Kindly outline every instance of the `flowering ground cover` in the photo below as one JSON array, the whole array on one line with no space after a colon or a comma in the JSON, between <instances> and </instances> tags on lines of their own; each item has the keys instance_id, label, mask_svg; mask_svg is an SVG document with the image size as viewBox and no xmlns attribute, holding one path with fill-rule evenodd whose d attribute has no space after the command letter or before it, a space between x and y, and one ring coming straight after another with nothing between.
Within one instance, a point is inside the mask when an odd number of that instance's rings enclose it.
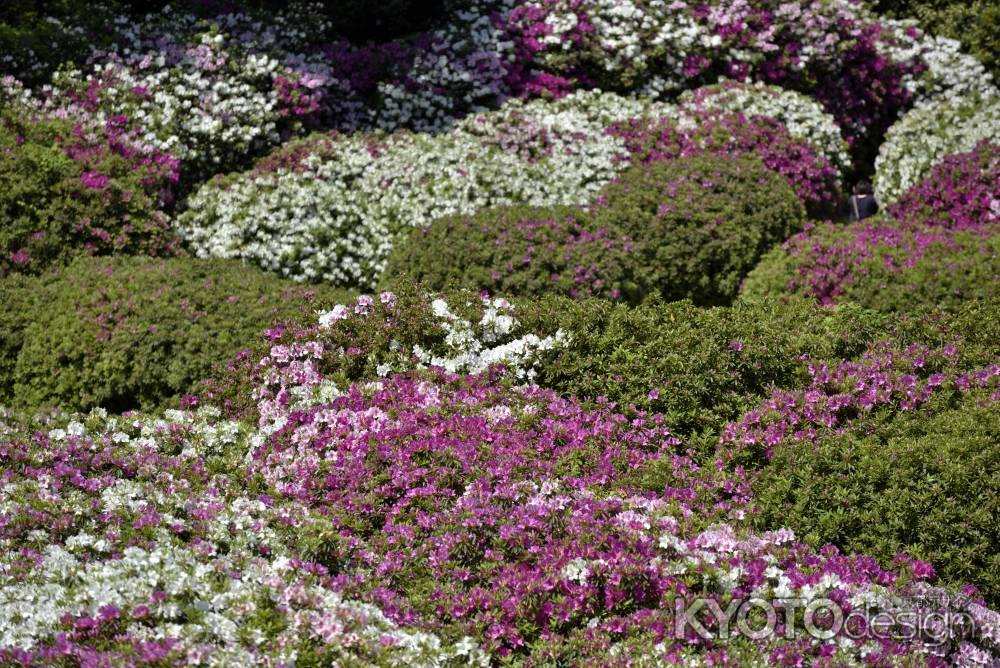
<instances>
[{"instance_id":1,"label":"flowering ground cover","mask_svg":"<svg viewBox=\"0 0 1000 668\"><path fill-rule=\"evenodd\" d=\"M573 666L1000 666L1000 150L990 11L882 1L497 0L293 2L32 3L16 0L0 6L0 666L195 666L342 667ZM879 215L850 224L841 221L847 190L862 175L873 180ZM979 10L983 24L958 35L954 22Z\"/></svg>"}]
</instances>

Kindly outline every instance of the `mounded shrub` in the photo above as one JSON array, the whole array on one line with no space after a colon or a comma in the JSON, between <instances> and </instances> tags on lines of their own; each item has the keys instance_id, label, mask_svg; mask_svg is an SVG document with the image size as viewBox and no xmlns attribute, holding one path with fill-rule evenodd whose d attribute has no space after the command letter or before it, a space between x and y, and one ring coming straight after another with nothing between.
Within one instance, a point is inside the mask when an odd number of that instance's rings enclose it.
<instances>
[{"instance_id":1,"label":"mounded shrub","mask_svg":"<svg viewBox=\"0 0 1000 668\"><path fill-rule=\"evenodd\" d=\"M848 146L834 118L814 99L808 95L761 82L747 83L729 80L723 80L716 84L682 92L678 102L681 111L694 114L711 111L742 114L747 118L761 116L774 119L784 126L792 137L815 147L821 156L837 169L838 175L843 176L851 167Z\"/></svg>"},{"instance_id":2,"label":"mounded shrub","mask_svg":"<svg viewBox=\"0 0 1000 668\"><path fill-rule=\"evenodd\" d=\"M843 226L824 224L792 239L785 247L771 250L748 277L740 293L744 299L793 293L811 296L823 303L853 301L867 308L888 312L916 312L928 307L954 308L969 300L991 296L999 292L997 281L1000 276L1000 235L986 235L971 231L905 227L883 220L865 224Z\"/></svg>"},{"instance_id":3,"label":"mounded shrub","mask_svg":"<svg viewBox=\"0 0 1000 668\"><path fill-rule=\"evenodd\" d=\"M1000 266L1000 201L1000 148L983 141L971 152L945 157L925 181L911 188L880 217L846 226L823 224L807 230L767 254L747 279L741 291L745 299L794 292L813 297L824 303L851 300L880 311L906 312L937 306L953 309L966 300L995 295Z\"/></svg>"},{"instance_id":4,"label":"mounded shrub","mask_svg":"<svg viewBox=\"0 0 1000 668\"><path fill-rule=\"evenodd\" d=\"M813 545L834 544L845 551L869 554L888 565L901 551L933 565L941 582L954 586L973 582L991 603L1000 602L1000 501L996 491L1000 484L1000 399L995 386L963 395L943 387L921 410L871 416L844 430L827 430L814 442L777 448L753 485L758 511L754 516L759 526L787 526Z\"/></svg>"},{"instance_id":5,"label":"mounded shrub","mask_svg":"<svg viewBox=\"0 0 1000 668\"><path fill-rule=\"evenodd\" d=\"M163 153L142 151L116 117L99 121L84 117L64 119L36 116L31 109L9 108L0 114L0 276L13 272L38 273L51 264L65 262L77 254L142 253L152 255L171 255L177 253L180 241L171 230L163 208L170 196L169 191L177 176L177 162Z\"/></svg>"},{"instance_id":6,"label":"mounded shrub","mask_svg":"<svg viewBox=\"0 0 1000 668\"><path fill-rule=\"evenodd\" d=\"M636 299L641 296L632 280L633 244L615 229L595 227L583 209L566 207L550 208L511 207L485 210L471 216L452 216L439 219L427 227L414 230L402 241L396 243L382 281L390 288L402 281L416 281L426 289L436 291L457 287L479 290L510 297L560 294L575 298L594 296Z\"/></svg>"},{"instance_id":7,"label":"mounded shrub","mask_svg":"<svg viewBox=\"0 0 1000 668\"><path fill-rule=\"evenodd\" d=\"M880 0L874 4L878 10L900 19L915 18L923 28L932 34L961 42L963 49L983 63L996 80L1000 80L1000 7L988 0Z\"/></svg>"},{"instance_id":8,"label":"mounded shrub","mask_svg":"<svg viewBox=\"0 0 1000 668\"><path fill-rule=\"evenodd\" d=\"M728 158L749 157L758 159L768 168L779 174L796 193L812 217L825 217L838 208L842 197L838 173L822 152L812 144L813 140L794 136L780 120L764 116L751 116L738 112L728 113L691 106L678 122L670 118L636 119L612 126L611 133L624 139L635 160L648 164L659 161L706 154Z\"/></svg>"},{"instance_id":9,"label":"mounded shrub","mask_svg":"<svg viewBox=\"0 0 1000 668\"><path fill-rule=\"evenodd\" d=\"M715 431L766 396L772 386L795 387L807 377L801 355L817 359L848 359L864 351L868 343L886 331L883 316L851 306L824 310L805 300L734 305L726 308L702 309L689 302L664 303L656 299L634 307L597 299L573 300L560 296L510 303L465 292L430 298L412 286L342 305L321 316L319 327L281 332L274 344L302 355L302 362L342 391L352 384L432 365L454 372L479 373L493 364L504 364L511 377L556 390L562 396L598 400L601 396L626 410L662 413L677 434L705 434L707 444L713 442ZM263 344L253 354L235 360L206 386L206 396L235 415L254 413L256 404L248 389L260 384L270 371L258 361L271 355Z\"/></svg>"},{"instance_id":10,"label":"mounded shrub","mask_svg":"<svg viewBox=\"0 0 1000 668\"><path fill-rule=\"evenodd\" d=\"M159 406L189 392L200 378L208 376L214 364L223 362L254 341L274 320L309 319L316 299L343 297L343 293L320 288L309 289L234 262L136 257L79 258L70 265L35 278L14 277L3 280L5 304L12 303L18 311L4 316L3 360L0 402L29 407L55 404L70 410L100 406L118 411Z\"/></svg>"},{"instance_id":11,"label":"mounded shrub","mask_svg":"<svg viewBox=\"0 0 1000 668\"><path fill-rule=\"evenodd\" d=\"M729 303L737 293L741 282L765 252L802 228L805 212L797 196L780 175L768 170L759 160L703 155L633 167L604 189L593 212L595 223L600 227L616 227L633 240L638 260L636 281L643 289L656 290L669 300L689 298L699 305L715 305Z\"/></svg>"},{"instance_id":12,"label":"mounded shrub","mask_svg":"<svg viewBox=\"0 0 1000 668\"><path fill-rule=\"evenodd\" d=\"M498 111L470 116L449 132L436 135L407 133L319 134L287 144L258 162L254 170L213 180L193 194L176 227L198 255L245 259L293 278L372 288L382 274L396 233L448 215L470 215L484 208L517 205L548 206L586 204L629 163L624 141L604 132L611 123L652 113L667 113L668 106L646 104L609 94L579 93L557 101L511 102Z\"/></svg>"}]
</instances>

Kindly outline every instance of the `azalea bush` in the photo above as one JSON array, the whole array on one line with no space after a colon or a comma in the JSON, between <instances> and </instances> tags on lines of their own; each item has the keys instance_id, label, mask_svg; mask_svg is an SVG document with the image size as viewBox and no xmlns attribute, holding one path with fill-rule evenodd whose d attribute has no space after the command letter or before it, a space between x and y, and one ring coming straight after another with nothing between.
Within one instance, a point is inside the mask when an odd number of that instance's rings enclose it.
<instances>
[{"instance_id":1,"label":"azalea bush","mask_svg":"<svg viewBox=\"0 0 1000 668\"><path fill-rule=\"evenodd\" d=\"M928 177L932 168L948 155L971 151L979 142L994 140L1000 128L1000 96L978 93L969 97L957 98L945 98L936 103L912 109L891 127L875 161L874 191L879 202L885 205L894 201L910 188Z\"/></svg>"},{"instance_id":2,"label":"azalea bush","mask_svg":"<svg viewBox=\"0 0 1000 668\"><path fill-rule=\"evenodd\" d=\"M835 543L848 551L870 554L889 564L901 551L932 564L940 580L953 584L975 582L990 601L1000 601L1000 563L997 559L1000 537L994 519L1000 510L996 496L991 491L1000 479L1000 454L992 445L1000 435L1000 413L995 386L956 397L963 383L979 381L969 377L956 379L953 392L943 391L921 410L896 414L891 420L870 418L839 434L828 429L809 446L778 447L755 485L755 497L761 510L756 520L763 526L791 526L811 544Z\"/></svg>"},{"instance_id":3,"label":"azalea bush","mask_svg":"<svg viewBox=\"0 0 1000 668\"><path fill-rule=\"evenodd\" d=\"M17 95L16 101L0 113L0 276L13 272L38 273L53 264L63 263L80 254L144 253L154 255L171 255L179 252L179 240L171 229L166 213L178 175L176 159L149 147L129 131L124 118L114 117L102 119L83 113L65 116L44 114L32 105L30 98Z\"/></svg>"},{"instance_id":4,"label":"azalea bush","mask_svg":"<svg viewBox=\"0 0 1000 668\"><path fill-rule=\"evenodd\" d=\"M51 74L67 61L83 62L94 45L105 44L109 39L106 27L121 9L116 2L82 2L78 0L58 0L40 5L30 0L9 0L0 10L0 72L14 76L32 85L47 83Z\"/></svg>"},{"instance_id":5,"label":"azalea bush","mask_svg":"<svg viewBox=\"0 0 1000 668\"><path fill-rule=\"evenodd\" d=\"M318 135L285 146L259 162L253 170L216 179L193 194L175 226L198 255L245 259L295 279L372 288L383 272L396 234L412 226L423 226L444 215L469 214L488 207L522 204L541 206L586 203L628 163L624 141L606 134L603 129L613 122L661 109L607 95L583 94L554 103L514 103L495 113L472 116L450 133L435 136L409 133L392 134Z\"/></svg>"},{"instance_id":6,"label":"azalea bush","mask_svg":"<svg viewBox=\"0 0 1000 668\"><path fill-rule=\"evenodd\" d=\"M183 160L185 183L193 184L211 175L242 164L297 131L323 111L343 118L340 123L357 125L351 99L327 65L296 50L303 47L294 37L303 33L282 14L267 15L268 29L249 13L233 12L208 20L169 8L136 21L126 16L117 17L112 26L116 40L106 49L94 48L87 69L67 69L58 74L48 94L50 106L60 107L66 98L109 115L126 115L132 128L140 130L147 141ZM322 24L315 31L322 35Z\"/></svg>"},{"instance_id":7,"label":"azalea bush","mask_svg":"<svg viewBox=\"0 0 1000 668\"><path fill-rule=\"evenodd\" d=\"M1000 205L996 190L1000 177L1000 154L994 145L984 142L971 152L950 156L933 168L928 179L913 187L888 209L887 215L847 226L826 223L807 230L765 256L743 285L742 294L746 298L795 292L809 295L824 303L850 300L878 310L908 312L927 306L957 307L968 300L994 295L999 268L997 226L1000 221Z\"/></svg>"},{"instance_id":8,"label":"azalea bush","mask_svg":"<svg viewBox=\"0 0 1000 668\"><path fill-rule=\"evenodd\" d=\"M1000 22L1000 10L993 4L979 0L968 2L958 2L951 0L879 0L875 5L878 10L899 19L917 19L922 27L930 33L941 38L961 43L961 49L978 59L995 78L1000 76L1000 44L996 27Z\"/></svg>"},{"instance_id":9,"label":"azalea bush","mask_svg":"<svg viewBox=\"0 0 1000 668\"><path fill-rule=\"evenodd\" d=\"M452 660L463 665L488 665L487 658L469 638L455 642L393 623L375 606L348 599L324 584L324 571L301 560L300 534L322 532L323 520L293 501L276 503L240 473L249 436L245 427L206 410L195 412L168 411L159 417L113 416L98 410L84 416L57 415L40 421L24 420L5 413L0 418L0 461L8 472L0 500L13 513L5 526L4 545L23 556L10 559L0 577L0 661L25 665L51 665L63 662L152 665L211 662L247 665L269 662L349 662L356 665L433 666Z\"/></svg>"},{"instance_id":10,"label":"azalea bush","mask_svg":"<svg viewBox=\"0 0 1000 668\"><path fill-rule=\"evenodd\" d=\"M663 414L678 434L703 434L711 438L717 429L766 396L771 384L791 388L808 378L801 357L836 360L861 354L869 343L890 330L880 315L850 306L839 309L820 309L806 300L765 302L706 310L687 302L664 303L656 299L635 307L594 299L574 300L561 296L512 302L461 291L435 298L404 284L399 291L363 296L321 314L317 327L275 329L270 344L262 342L253 353L242 353L204 385L203 399L222 406L230 415L261 417L252 389L270 379L274 398L295 403L336 395L351 385L434 365L455 372L481 373L493 365L503 365L510 377L555 389L561 396L614 402L622 410ZM293 372L285 383L270 370L278 365ZM267 352L275 342L283 348L278 357ZM301 380L321 378L311 390Z\"/></svg>"},{"instance_id":11,"label":"azalea bush","mask_svg":"<svg viewBox=\"0 0 1000 668\"><path fill-rule=\"evenodd\" d=\"M729 158L746 156L759 159L768 168L781 175L797 194L812 216L824 216L836 209L841 199L841 187L837 171L808 140L795 139L779 120L761 116L748 117L739 112L729 113L699 110L691 112L677 124L668 118L632 120L614 125L610 132L624 139L635 160L648 164L658 161L706 154Z\"/></svg>"},{"instance_id":12,"label":"azalea bush","mask_svg":"<svg viewBox=\"0 0 1000 668\"><path fill-rule=\"evenodd\" d=\"M808 95L761 82L750 84L724 79L716 84L682 92L678 101L681 113L687 112L695 116L685 121L696 126L703 112L714 111L743 114L748 120L761 115L776 120L797 140L811 145L823 158L837 169L842 178L851 168L848 146L834 118L823 109L821 105Z\"/></svg>"},{"instance_id":13,"label":"azalea bush","mask_svg":"<svg viewBox=\"0 0 1000 668\"><path fill-rule=\"evenodd\" d=\"M262 331L272 320L311 319L314 300L325 298L335 299L342 294L324 288L306 289L235 262L180 259L133 258L81 258L66 267L30 280L4 280L5 301L18 308L4 315L5 325L2 402L27 407L51 404L79 410L97 406L118 410L160 406L188 392L198 380L209 375L215 363L222 363L262 335Z\"/></svg>"},{"instance_id":14,"label":"azalea bush","mask_svg":"<svg viewBox=\"0 0 1000 668\"><path fill-rule=\"evenodd\" d=\"M984 594L994 600L997 594L996 533L991 519L996 501L988 491L998 472L995 450L987 446L996 428L996 406L1000 396L1000 369L994 348L982 367L981 351L963 351L959 338L930 346L884 341L874 344L862 358L833 365L810 363L811 382L798 391L775 391L771 398L723 430L717 458L727 466L758 468L750 486L757 526L793 526L813 545L831 543L877 556L887 564L903 553L930 562L946 582L957 583L975 571ZM960 332L967 313L953 322L952 335ZM981 320L977 328L984 332L994 326Z\"/></svg>"},{"instance_id":15,"label":"azalea bush","mask_svg":"<svg viewBox=\"0 0 1000 668\"><path fill-rule=\"evenodd\" d=\"M762 255L802 226L805 212L795 193L779 175L769 170L759 160L705 155L636 166L605 188L593 213L597 225L618 228L633 240L638 258L637 283L645 289L658 291L666 300L689 298L700 304L725 304L736 296L740 283Z\"/></svg>"},{"instance_id":16,"label":"azalea bush","mask_svg":"<svg viewBox=\"0 0 1000 668\"><path fill-rule=\"evenodd\" d=\"M882 30L877 17L858 3L783 3L767 1L698 4L682 2L657 4L549 0L526 3L513 12L512 22L535 53L534 59L544 70L558 76L612 90L640 90L647 94L668 94L714 81L720 75L738 79L749 78L812 94L832 113L850 138L877 137L909 101L909 93L902 84L904 76L927 67L917 58L897 62L884 51L884 42L892 39L890 32Z\"/></svg>"},{"instance_id":17,"label":"azalea bush","mask_svg":"<svg viewBox=\"0 0 1000 668\"><path fill-rule=\"evenodd\" d=\"M514 208L485 209L473 216L453 216L439 219L427 227L413 230L406 240L397 244L385 271L385 281L390 286L398 282L415 281L426 289L436 291L454 287L478 289L509 296L560 294L572 297L605 296L613 299L628 298L635 300L642 296L631 277L633 243L616 229L598 228L591 224L585 211L578 208Z\"/></svg>"}]
</instances>

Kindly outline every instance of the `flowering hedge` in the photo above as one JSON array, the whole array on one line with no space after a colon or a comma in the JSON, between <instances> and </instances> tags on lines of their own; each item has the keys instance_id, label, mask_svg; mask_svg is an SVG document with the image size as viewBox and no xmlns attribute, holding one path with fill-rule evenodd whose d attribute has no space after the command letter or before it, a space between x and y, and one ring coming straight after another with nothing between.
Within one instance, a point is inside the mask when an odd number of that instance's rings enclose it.
<instances>
[{"instance_id":1,"label":"flowering hedge","mask_svg":"<svg viewBox=\"0 0 1000 668\"><path fill-rule=\"evenodd\" d=\"M990 446L999 438L1000 416L995 388L961 394L962 379L947 381L954 386L952 393L945 391L923 410L898 414L890 422L871 418L839 434L829 429L813 444L777 449L760 479L755 482L760 524L788 526L814 544L835 543L847 551L871 554L887 564L901 551L932 564L941 581L956 585L975 581L986 598L993 602L1000 600L1000 569L994 557L1000 548L1000 533L996 531L997 499L990 491L1000 475L997 449ZM879 517L882 521L870 522L868 517ZM978 382L973 376L964 381Z\"/></svg>"},{"instance_id":2,"label":"flowering hedge","mask_svg":"<svg viewBox=\"0 0 1000 668\"><path fill-rule=\"evenodd\" d=\"M782 178L755 159L702 155L634 167L605 188L593 213L596 225L617 228L634 241L637 258L636 282L647 291L658 291L666 300L689 298L700 304L722 304L735 297L742 281L763 254L801 227L805 211L795 194Z\"/></svg>"},{"instance_id":3,"label":"flowering hedge","mask_svg":"<svg viewBox=\"0 0 1000 668\"><path fill-rule=\"evenodd\" d=\"M280 357L272 359L267 344L240 355L203 386L203 399L219 405L230 415L260 420L260 385L274 401L298 404L314 396L329 397L354 384L436 365L453 372L482 372L495 363L504 365L512 377L553 389L565 397L611 401L623 410L662 413L679 435L710 434L767 396L769 384L792 389L807 378L800 357L834 360L863 353L869 341L890 332L875 314L855 308L821 309L804 300L747 304L740 301L731 308L701 309L688 302L665 303L655 299L633 308L603 300L571 300L562 296L510 303L463 292L432 299L411 286L374 298L366 295L322 314L319 327L275 329L270 340L284 347ZM321 377L324 381L314 387L302 381ZM284 367L293 372L287 379L275 369Z\"/></svg>"},{"instance_id":4,"label":"flowering hedge","mask_svg":"<svg viewBox=\"0 0 1000 668\"><path fill-rule=\"evenodd\" d=\"M679 98L680 111L691 113L695 117L684 121L696 126L703 112L715 111L742 114L749 119L762 116L776 120L797 140L811 145L824 159L836 168L841 178L852 168L847 144L834 118L829 114L812 98L802 93L759 82L749 84L723 79L717 84L686 91Z\"/></svg>"},{"instance_id":5,"label":"flowering hedge","mask_svg":"<svg viewBox=\"0 0 1000 668\"><path fill-rule=\"evenodd\" d=\"M575 298L595 296L636 300L643 296L632 279L633 243L616 230L592 226L584 210L575 208L515 208L484 209L473 216L456 216L439 219L427 227L413 230L405 240L397 244L387 266L384 281L390 287L401 282L416 281L427 290L436 291L456 287L483 290L512 297L560 293Z\"/></svg>"},{"instance_id":6,"label":"flowering hedge","mask_svg":"<svg viewBox=\"0 0 1000 668\"><path fill-rule=\"evenodd\" d=\"M62 269L28 280L5 280L0 290L12 309L4 314L0 402L22 406L56 405L75 410L99 406L117 410L163 405L189 391L198 380L209 375L214 363L223 363L261 335L261 329L272 320L311 319L314 300L343 298L343 293L322 287L308 290L265 273L230 262L181 259L160 260L140 258L81 258Z\"/></svg>"},{"instance_id":7,"label":"flowering hedge","mask_svg":"<svg viewBox=\"0 0 1000 668\"><path fill-rule=\"evenodd\" d=\"M640 90L647 94L664 94L709 83L721 74L738 80L746 77L813 94L837 120L850 139L879 135L909 99L902 77L926 67L919 59L896 62L884 51L892 33L882 30L877 18L860 4L845 2L817 3L782 3L772 0L733 3L660 3L544 0L524 4L512 14L512 21L535 54L535 63L552 74L613 90Z\"/></svg>"},{"instance_id":8,"label":"flowering hedge","mask_svg":"<svg viewBox=\"0 0 1000 668\"><path fill-rule=\"evenodd\" d=\"M454 642L391 622L377 607L344 598L326 585L322 570L299 560L302 534L321 531L324 521L295 503L284 503L241 475L241 461L248 446L245 426L220 420L210 411L190 412L168 411L162 417L110 416L98 410L85 417L58 417L28 424L4 414L0 422L0 457L5 473L0 502L5 509L2 545L13 555L0 574L0 663L35 666L71 663L82 665L228 665L348 663L352 665L435 666L451 660L464 665L488 665L482 652L469 640Z\"/></svg>"},{"instance_id":9,"label":"flowering hedge","mask_svg":"<svg viewBox=\"0 0 1000 668\"><path fill-rule=\"evenodd\" d=\"M1000 149L984 141L973 151L944 158L925 181L912 188L888 209L887 216L845 226L823 224L803 232L766 256L748 278L742 292L748 298L791 291L809 295L824 303L849 300L884 311L908 311L931 305L954 307L968 300L993 295L1000 266L997 230L1000 222L1000 201L997 196L1000 179Z\"/></svg>"},{"instance_id":10,"label":"flowering hedge","mask_svg":"<svg viewBox=\"0 0 1000 668\"><path fill-rule=\"evenodd\" d=\"M192 185L213 174L243 164L317 116L321 110L344 117L341 123L354 124L352 102L340 81L334 78L328 65L295 50L300 29L283 14L267 15L268 28L248 14L237 12L221 15L210 21L168 8L135 22L127 16L117 17L112 26L116 38L107 50L95 48L89 59L92 64L85 70L66 70L57 75L48 93L51 105L61 105L66 97L105 114L127 116L132 127L142 131L145 140L179 157L184 163L185 182Z\"/></svg>"},{"instance_id":11,"label":"flowering hedge","mask_svg":"<svg viewBox=\"0 0 1000 668\"><path fill-rule=\"evenodd\" d=\"M875 177L873 182L876 198L884 205L894 201L910 188L926 178L933 167L948 155L970 151L980 142L994 140L1000 131L1000 95L976 95L963 98L945 98L936 103L916 108L906 114L890 129L875 161Z\"/></svg>"},{"instance_id":12,"label":"flowering hedge","mask_svg":"<svg viewBox=\"0 0 1000 668\"><path fill-rule=\"evenodd\" d=\"M331 582L361 599L374 601L396 622L448 629L455 635L470 634L499 656L581 662L629 647L631 657L700 654L697 636L678 642L665 636L675 618L669 612L676 599L715 591L722 604L748 590L765 597L803 595L809 600L826 592L848 605L934 606L920 581L934 574L926 563L900 557L888 573L867 557L843 557L832 547L816 553L788 543L792 534L782 531L755 537L735 528L703 525L710 517L743 517L754 477L733 468L734 477L716 477L749 450L720 451L721 466L700 467L688 454L676 453L677 440L659 424L663 417L641 413L631 421L600 402L591 410L536 388L509 389L493 374L463 378L440 370L385 378L323 395L299 390L326 386L325 368L339 375L346 366L372 362L370 353L298 334L274 345L265 358L258 412L262 418L251 467L281 495L321 511L329 525L309 538L310 556L332 571ZM863 631L858 646L844 638L822 650L770 638L761 644L727 643L722 655L745 657L827 651L845 660L864 645L866 652L921 652L922 644L873 643ZM997 614L968 598L946 602L976 615L977 627L933 650L959 663L969 656L991 658L998 647L991 630ZM351 322L409 307L388 294L330 311L320 321L338 337ZM754 444L758 421L755 411L726 429L723 443ZM886 348L876 345L864 362L842 364L842 374L879 372ZM383 326L364 327L398 343L388 348L408 356L397 329ZM899 374L931 357L914 348L897 366ZM927 368L958 361L954 350L944 349ZM656 491L646 496L632 496L636 479ZM437 316L453 322L447 303L435 302ZM905 400L905 385L899 397L876 394L876 403ZM871 406L861 385L857 387L859 410ZM995 372L975 375L976 383L995 383ZM722 570L716 570L721 553L730 554ZM466 336L454 336L452 344L470 343ZM627 471L647 471L647 476L625 476ZM535 439L548 444L541 455Z\"/></svg>"},{"instance_id":13,"label":"flowering hedge","mask_svg":"<svg viewBox=\"0 0 1000 668\"><path fill-rule=\"evenodd\" d=\"M809 142L795 139L778 120L761 116L747 117L740 112L728 113L697 111L675 123L670 119L635 119L614 125L610 130L614 135L622 137L635 160L648 164L658 161L705 154L728 158L747 156L759 159L771 170L781 175L794 190L813 216L822 216L837 208L841 190L837 171Z\"/></svg>"},{"instance_id":14,"label":"flowering hedge","mask_svg":"<svg viewBox=\"0 0 1000 668\"><path fill-rule=\"evenodd\" d=\"M0 276L13 272L38 273L51 264L64 262L78 254L142 253L169 256L179 251L179 240L171 230L165 211L177 179L177 162L169 155L150 148L128 130L126 119L119 117L98 118L76 109L77 113L47 114L40 112L29 97L23 95L15 82L3 79L16 100L0 113L0 254Z\"/></svg>"},{"instance_id":15,"label":"flowering hedge","mask_svg":"<svg viewBox=\"0 0 1000 668\"><path fill-rule=\"evenodd\" d=\"M829 542L879 556L886 563L903 551L939 566L945 580L956 584L973 572L988 599L995 601L1000 591L994 556L1000 536L994 529L995 499L976 490L987 490L998 474L996 452L986 446L997 427L997 402L1000 398L1000 365L995 363L973 370L960 361L960 349L953 342L931 348L886 341L873 345L861 360L833 365L810 363L811 383L796 391L776 391L770 399L725 428L719 443L719 458L730 466L762 466L752 483L753 496L761 511L754 521L761 526L793 526L817 546ZM881 522L867 520L874 513Z\"/></svg>"},{"instance_id":16,"label":"flowering hedge","mask_svg":"<svg viewBox=\"0 0 1000 668\"><path fill-rule=\"evenodd\" d=\"M198 255L245 259L295 279L372 287L383 272L395 235L406 227L426 225L440 216L471 213L487 207L520 204L543 206L586 203L627 164L624 142L603 132L606 126L617 120L670 109L657 105L649 106L612 95L584 93L556 102L514 103L497 112L469 117L451 132L437 136L409 133L317 136L287 145L263 160L250 172L215 180L193 194L176 227Z\"/></svg>"}]
</instances>

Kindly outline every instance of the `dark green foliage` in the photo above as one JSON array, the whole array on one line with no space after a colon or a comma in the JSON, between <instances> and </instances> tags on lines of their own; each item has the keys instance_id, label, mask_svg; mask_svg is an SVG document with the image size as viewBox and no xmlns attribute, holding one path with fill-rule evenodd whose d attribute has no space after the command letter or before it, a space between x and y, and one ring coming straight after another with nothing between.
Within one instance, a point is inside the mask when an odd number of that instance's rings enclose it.
<instances>
[{"instance_id":1,"label":"dark green foliage","mask_svg":"<svg viewBox=\"0 0 1000 668\"><path fill-rule=\"evenodd\" d=\"M12 276L0 282L4 332L0 340L0 402L29 407L56 404L65 409L85 409L99 405L116 411L165 405L194 390L194 384L241 349L262 338L263 331L276 320L295 319L312 320L315 299L338 299L343 293L313 286L308 289L237 262L215 260L120 258L79 258L67 267L35 278Z\"/></svg>"},{"instance_id":2,"label":"dark green foliage","mask_svg":"<svg viewBox=\"0 0 1000 668\"><path fill-rule=\"evenodd\" d=\"M32 0L5 0L0 5L0 55L0 74L10 74L29 85L48 83L49 77L62 64L72 62L81 66L92 48L100 47L110 36L107 27L118 6L114 1L91 2L87 0L47 0L43 3Z\"/></svg>"},{"instance_id":3,"label":"dark green foliage","mask_svg":"<svg viewBox=\"0 0 1000 668\"><path fill-rule=\"evenodd\" d=\"M566 395L593 399L603 395L626 409L630 404L641 410L663 413L672 431L682 435L702 434L706 444L714 443L716 431L767 396L772 387L794 388L809 378L802 354L815 359L853 358L863 352L867 343L885 335L887 325L882 317L852 306L824 309L801 300L777 301L704 309L687 302L664 303L654 300L635 308L594 300L578 302L554 298L519 306L519 316L528 329L549 332L561 328L570 334L569 344L543 354L535 382Z\"/></svg>"},{"instance_id":4,"label":"dark green foliage","mask_svg":"<svg viewBox=\"0 0 1000 668\"><path fill-rule=\"evenodd\" d=\"M510 207L484 210L472 216L451 216L440 219L425 228L415 230L395 246L384 276L389 289L414 280L433 292L455 287L482 290L507 297L559 294L574 297L600 296L638 300L637 287L631 280L632 244L615 229L596 228L582 209L567 207L545 208Z\"/></svg>"},{"instance_id":5,"label":"dark green foliage","mask_svg":"<svg viewBox=\"0 0 1000 668\"><path fill-rule=\"evenodd\" d=\"M637 260L636 281L642 290L657 291L667 300L690 299L700 305L726 305L736 296L740 283L768 250L802 228L806 213L799 199L783 178L766 168L758 160L704 155L631 168L605 189L593 215L597 226L619 229L634 241Z\"/></svg>"},{"instance_id":6,"label":"dark green foliage","mask_svg":"<svg viewBox=\"0 0 1000 668\"><path fill-rule=\"evenodd\" d=\"M173 167L146 156L130 154L115 141L113 128L82 128L71 121L56 119L36 120L10 109L0 112L0 276L10 272L38 273L53 264L64 263L77 254L144 253L154 255L175 255L179 243L161 209L163 194L160 189L169 187Z\"/></svg>"},{"instance_id":7,"label":"dark green foliage","mask_svg":"<svg viewBox=\"0 0 1000 668\"><path fill-rule=\"evenodd\" d=\"M790 527L812 545L834 544L846 551L872 555L888 565L900 551L933 564L941 581L955 585L970 582L977 585L991 603L1000 602L1000 464L1000 404L989 398L991 390L962 396L942 391L924 409L913 412L890 412L891 417L878 414L842 434L828 434L815 445L778 448L753 488L761 512L754 517L761 527Z\"/></svg>"}]
</instances>

